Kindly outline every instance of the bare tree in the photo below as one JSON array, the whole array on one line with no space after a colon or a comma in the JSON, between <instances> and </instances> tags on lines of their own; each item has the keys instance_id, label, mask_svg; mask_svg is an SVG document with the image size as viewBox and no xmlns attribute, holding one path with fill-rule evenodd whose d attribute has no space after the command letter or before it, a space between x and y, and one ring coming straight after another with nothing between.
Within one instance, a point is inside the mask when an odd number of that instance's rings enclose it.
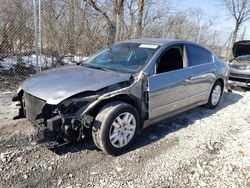
<instances>
[{"instance_id":1,"label":"bare tree","mask_svg":"<svg viewBox=\"0 0 250 188\"><path fill-rule=\"evenodd\" d=\"M238 32L242 24L247 21L250 20L250 0L221 0L222 4L228 12L233 18L235 22L234 30L233 33L231 43L231 48L236 41Z\"/></svg>"},{"instance_id":2,"label":"bare tree","mask_svg":"<svg viewBox=\"0 0 250 188\"><path fill-rule=\"evenodd\" d=\"M113 44L117 32L119 35L119 40L125 40L137 37L161 37L164 29L164 36L171 38L185 39L195 41L199 41L203 44L207 44L211 41L214 41L215 36L214 31L209 30L211 24L208 17L202 11L189 9L180 11L174 8L173 0L85 0L81 1L75 0L43 0L41 8L42 18L41 28L42 36L42 53L46 56L51 57L54 65L63 64L64 57L70 54L73 56L88 56L98 49L102 48L108 44ZM0 0L0 58L15 56L19 54L20 58L24 55L34 53L34 35L33 10L32 0L15 0L11 1L5 0ZM119 23L120 27L116 27L117 18L119 18ZM245 17L241 22L246 20Z\"/></svg>"},{"instance_id":3,"label":"bare tree","mask_svg":"<svg viewBox=\"0 0 250 188\"><path fill-rule=\"evenodd\" d=\"M202 9L198 8L194 8L194 9L187 10L190 18L188 19L191 20L192 20L194 27L192 31L194 33L196 33L197 38L196 42L199 43L205 43L203 42L209 39L209 37L207 36L204 37L204 33L212 26L215 24L215 21L209 18L208 16Z\"/></svg>"},{"instance_id":4,"label":"bare tree","mask_svg":"<svg viewBox=\"0 0 250 188\"><path fill-rule=\"evenodd\" d=\"M112 0L112 14L111 16L107 14L107 12L99 6L97 1L95 0L83 0L90 5L105 18L108 26L108 44L110 44L114 43L116 31L116 21L117 15L119 16L123 14L124 2L124 0Z\"/></svg>"},{"instance_id":5,"label":"bare tree","mask_svg":"<svg viewBox=\"0 0 250 188\"><path fill-rule=\"evenodd\" d=\"M27 49L31 51L31 44L34 42L29 38L32 38L32 34L33 34L32 30L30 27L30 18L32 18L32 12L29 6L29 1L19 0L9 1L5 0L1 0L0 3L1 4L0 11L0 58L3 58L9 56L10 54L14 55L18 55L18 57L21 57L24 51L28 50Z\"/></svg>"},{"instance_id":6,"label":"bare tree","mask_svg":"<svg viewBox=\"0 0 250 188\"><path fill-rule=\"evenodd\" d=\"M142 30L143 30L144 37L162 37L162 35L165 30L165 22L171 14L170 12L173 12L174 6L173 8L172 0L145 0L144 6Z\"/></svg>"},{"instance_id":7,"label":"bare tree","mask_svg":"<svg viewBox=\"0 0 250 188\"><path fill-rule=\"evenodd\" d=\"M127 0L125 2L127 11L128 11L129 22L126 26L126 23L125 26L127 33L127 38L129 38L129 40L132 36L133 38L134 32L135 16L137 9L134 4L135 4L136 0Z\"/></svg>"}]
</instances>

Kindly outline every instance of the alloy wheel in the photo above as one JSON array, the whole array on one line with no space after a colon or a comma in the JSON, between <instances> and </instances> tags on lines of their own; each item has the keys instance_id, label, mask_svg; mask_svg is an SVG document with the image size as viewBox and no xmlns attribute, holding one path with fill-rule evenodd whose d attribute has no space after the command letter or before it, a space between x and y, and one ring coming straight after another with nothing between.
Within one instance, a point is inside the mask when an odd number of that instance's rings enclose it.
<instances>
[{"instance_id":1,"label":"alloy wheel","mask_svg":"<svg viewBox=\"0 0 250 188\"><path fill-rule=\"evenodd\" d=\"M116 117L112 124L110 128L109 134L109 138L110 142L113 146L117 148L121 148L128 144L132 139L135 133L136 129L136 120L133 114L132 114L128 112L125 112Z\"/></svg>"}]
</instances>

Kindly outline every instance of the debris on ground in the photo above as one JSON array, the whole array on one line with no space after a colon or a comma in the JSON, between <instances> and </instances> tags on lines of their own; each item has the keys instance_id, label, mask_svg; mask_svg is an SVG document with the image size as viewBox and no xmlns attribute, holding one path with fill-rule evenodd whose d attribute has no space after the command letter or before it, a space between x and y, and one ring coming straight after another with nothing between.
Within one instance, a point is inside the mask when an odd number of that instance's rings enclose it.
<instances>
[{"instance_id":1,"label":"debris on ground","mask_svg":"<svg viewBox=\"0 0 250 188\"><path fill-rule=\"evenodd\" d=\"M32 138L32 124L25 119L13 121L12 117L17 113L15 105L11 103L12 92L0 92L0 180L0 187L226 187L250 187L250 92L234 91L225 93L218 107L212 110L201 107L196 108L149 127L145 129L129 152L117 157L113 157L98 150L90 139L74 144L63 146L55 151L49 150L33 143Z\"/></svg>"}]
</instances>

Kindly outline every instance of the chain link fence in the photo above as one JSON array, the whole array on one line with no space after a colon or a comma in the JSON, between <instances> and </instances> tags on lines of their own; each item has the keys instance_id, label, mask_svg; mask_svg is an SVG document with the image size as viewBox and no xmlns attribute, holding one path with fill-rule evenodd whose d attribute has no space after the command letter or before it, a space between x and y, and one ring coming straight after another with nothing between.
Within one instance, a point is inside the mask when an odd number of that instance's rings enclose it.
<instances>
[{"instance_id":1,"label":"chain link fence","mask_svg":"<svg viewBox=\"0 0 250 188\"><path fill-rule=\"evenodd\" d=\"M101 22L94 17L92 22L88 19L87 10L85 13L82 1L66 0L62 1L58 0L15 0L11 1L7 0L0 0L1 5L0 10L0 90L11 90L16 89L21 82L28 77L33 74L56 67L69 64L73 61L81 61L91 54L97 49L104 47L106 42L102 25L94 28L93 21Z\"/></svg>"},{"instance_id":2,"label":"chain link fence","mask_svg":"<svg viewBox=\"0 0 250 188\"><path fill-rule=\"evenodd\" d=\"M0 8L0 90L11 90L16 89L23 80L33 74L56 67L69 64L73 61L81 61L99 49L107 45L108 39L105 22L101 16L92 10L83 1L67 0L11 0L0 0L1 5ZM203 30L198 42L207 46L217 53L217 55L224 58L228 57L231 33L214 30ZM142 37L159 37L176 38L176 35L179 31L175 29L166 31L163 22L162 25L152 24L152 27L144 28ZM179 36L183 39L191 40L197 42L197 33L191 32L186 36ZM123 28L119 30L124 33L126 30L124 23L120 23ZM124 40L128 38L119 36Z\"/></svg>"}]
</instances>

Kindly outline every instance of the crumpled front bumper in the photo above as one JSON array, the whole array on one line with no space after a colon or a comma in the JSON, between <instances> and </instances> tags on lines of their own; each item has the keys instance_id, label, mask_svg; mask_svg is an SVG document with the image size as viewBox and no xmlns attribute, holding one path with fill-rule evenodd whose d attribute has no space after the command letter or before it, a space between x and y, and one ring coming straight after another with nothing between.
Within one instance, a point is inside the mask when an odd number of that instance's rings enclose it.
<instances>
[{"instance_id":1,"label":"crumpled front bumper","mask_svg":"<svg viewBox=\"0 0 250 188\"><path fill-rule=\"evenodd\" d=\"M12 101L17 102L19 107L19 112L18 116L14 117L14 119L26 118L33 123L34 131L34 139L39 145L49 147L47 148L52 148L66 144L70 142L77 141L80 139L85 137L86 130L93 120L93 118L89 116L85 115L79 119L78 115L67 116L63 115L59 115L58 110L58 106L49 105L43 100L24 92L22 92L13 97Z\"/></svg>"},{"instance_id":2,"label":"crumpled front bumper","mask_svg":"<svg viewBox=\"0 0 250 188\"><path fill-rule=\"evenodd\" d=\"M52 107L47 105L46 105L45 101L42 100L22 91L21 94L19 91L12 99L13 102L16 102L16 105L19 106L18 115L12 118L14 119L14 120L23 118L27 118L28 120L32 122L33 128L33 135L34 141L43 146L50 147L54 147L61 144L60 141L59 136L61 132L62 121L60 116L51 117L51 113Z\"/></svg>"},{"instance_id":3,"label":"crumpled front bumper","mask_svg":"<svg viewBox=\"0 0 250 188\"><path fill-rule=\"evenodd\" d=\"M62 136L62 132L61 130L62 124L60 116L55 116L47 121L46 126L43 124L37 124L34 126L35 130L34 140L40 145L49 148L53 148L61 145L66 143L68 142L63 142Z\"/></svg>"}]
</instances>

